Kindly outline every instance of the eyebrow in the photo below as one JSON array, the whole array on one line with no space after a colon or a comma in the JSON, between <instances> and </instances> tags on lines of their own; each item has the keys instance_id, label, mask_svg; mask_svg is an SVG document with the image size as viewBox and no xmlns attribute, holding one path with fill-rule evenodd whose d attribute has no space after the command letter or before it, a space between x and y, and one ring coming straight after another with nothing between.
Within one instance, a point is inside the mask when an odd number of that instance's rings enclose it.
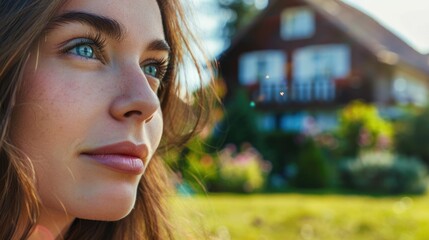
<instances>
[{"instance_id":1,"label":"eyebrow","mask_svg":"<svg viewBox=\"0 0 429 240\"><path fill-rule=\"evenodd\" d=\"M112 38L119 40L123 39L124 33L124 29L119 22L113 19L106 17L90 13L84 12L74 11L70 11L72 12L67 12L56 17L48 24L48 29L52 29L63 24L74 22L79 22L88 25L93 28L97 30L102 32ZM153 51L165 51L169 53L171 52L171 48L167 42L162 39L152 41L148 46L146 50Z\"/></svg>"},{"instance_id":2,"label":"eyebrow","mask_svg":"<svg viewBox=\"0 0 429 240\"><path fill-rule=\"evenodd\" d=\"M150 43L147 48L148 51L165 51L169 53L171 52L171 49L167 42L164 40L158 39L160 40L155 40Z\"/></svg>"},{"instance_id":3,"label":"eyebrow","mask_svg":"<svg viewBox=\"0 0 429 240\"><path fill-rule=\"evenodd\" d=\"M124 30L120 23L113 19L106 17L97 15L90 13L73 11L71 12L67 12L58 16L54 17L52 21L48 25L48 29L52 29L58 26L68 23L75 22L79 22L88 25L93 28L107 35L112 38L119 40L123 38Z\"/></svg>"}]
</instances>

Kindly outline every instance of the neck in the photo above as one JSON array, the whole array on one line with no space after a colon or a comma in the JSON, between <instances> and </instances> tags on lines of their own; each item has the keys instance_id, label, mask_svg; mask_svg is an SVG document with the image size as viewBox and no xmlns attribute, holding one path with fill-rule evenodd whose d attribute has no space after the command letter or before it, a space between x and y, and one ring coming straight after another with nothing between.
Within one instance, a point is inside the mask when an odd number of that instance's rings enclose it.
<instances>
[{"instance_id":1,"label":"neck","mask_svg":"<svg viewBox=\"0 0 429 240\"><path fill-rule=\"evenodd\" d=\"M40 216L37 222L37 224L39 227L39 232L44 231L45 233L48 232L52 235L55 240L59 240L63 239L65 234L74 220L74 217L70 216L67 214L63 212L58 212L56 211L52 212L42 208L41 211Z\"/></svg>"},{"instance_id":2,"label":"neck","mask_svg":"<svg viewBox=\"0 0 429 240\"><path fill-rule=\"evenodd\" d=\"M28 240L55 240L54 236L53 235L48 229L41 225L37 225L34 229Z\"/></svg>"}]
</instances>

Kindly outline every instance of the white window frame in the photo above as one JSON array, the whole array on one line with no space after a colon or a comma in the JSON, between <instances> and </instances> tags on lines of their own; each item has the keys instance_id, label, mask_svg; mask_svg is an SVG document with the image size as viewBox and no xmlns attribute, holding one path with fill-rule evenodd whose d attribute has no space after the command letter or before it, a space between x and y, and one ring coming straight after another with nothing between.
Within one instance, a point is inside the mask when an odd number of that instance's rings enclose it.
<instances>
[{"instance_id":1,"label":"white window frame","mask_svg":"<svg viewBox=\"0 0 429 240\"><path fill-rule=\"evenodd\" d=\"M331 101L335 99L335 83L333 79L345 77L349 74L351 67L350 48L345 44L329 44L325 45L319 45L309 46L296 50L293 55L293 67L292 98L297 101L307 102L315 100L324 101Z\"/></svg>"},{"instance_id":2,"label":"white window frame","mask_svg":"<svg viewBox=\"0 0 429 240\"><path fill-rule=\"evenodd\" d=\"M305 39L313 36L315 32L315 13L311 8L303 6L298 7L288 8L282 11L281 18L280 31L282 39L287 40Z\"/></svg>"},{"instance_id":3,"label":"white window frame","mask_svg":"<svg viewBox=\"0 0 429 240\"><path fill-rule=\"evenodd\" d=\"M286 90L286 73L285 68L287 61L287 55L281 50L267 50L263 51L257 51L244 53L239 60L239 81L241 85L248 86L259 84L259 96L256 96L256 99L266 102L269 101L282 101L286 98L279 93ZM260 70L261 66L263 66L264 70Z\"/></svg>"},{"instance_id":4,"label":"white window frame","mask_svg":"<svg viewBox=\"0 0 429 240\"><path fill-rule=\"evenodd\" d=\"M392 85L392 93L394 98L398 103L403 104L407 104L411 103L420 106L425 106L428 102L428 96L429 94L427 88L427 84L408 74L404 72L399 72L395 74Z\"/></svg>"}]
</instances>

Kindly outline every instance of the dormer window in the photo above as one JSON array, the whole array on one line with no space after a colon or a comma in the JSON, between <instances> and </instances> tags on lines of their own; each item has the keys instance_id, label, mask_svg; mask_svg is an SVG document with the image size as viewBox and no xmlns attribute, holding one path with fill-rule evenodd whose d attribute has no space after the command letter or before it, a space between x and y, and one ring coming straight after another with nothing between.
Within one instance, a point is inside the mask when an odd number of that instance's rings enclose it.
<instances>
[{"instance_id":1,"label":"dormer window","mask_svg":"<svg viewBox=\"0 0 429 240\"><path fill-rule=\"evenodd\" d=\"M292 8L285 9L282 13L281 20L281 37L285 40L291 40L308 38L312 37L315 31L315 21L314 12L310 8L306 7L296 7Z\"/></svg>"}]
</instances>

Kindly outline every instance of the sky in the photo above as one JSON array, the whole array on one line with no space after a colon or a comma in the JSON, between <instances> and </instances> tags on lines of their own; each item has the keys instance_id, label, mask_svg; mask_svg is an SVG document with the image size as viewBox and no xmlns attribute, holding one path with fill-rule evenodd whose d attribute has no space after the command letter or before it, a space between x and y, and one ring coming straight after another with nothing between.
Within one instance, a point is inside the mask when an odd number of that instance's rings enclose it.
<instances>
[{"instance_id":1,"label":"sky","mask_svg":"<svg viewBox=\"0 0 429 240\"><path fill-rule=\"evenodd\" d=\"M406 42L411 46L421 53L425 54L429 53L429 0L342 0L345 2L369 15L379 22ZM221 52L225 46L223 42L218 36L220 26L221 28L225 18L215 12L213 15L214 0L193 0L199 5L197 17L202 25L204 43L211 52L211 54L215 56ZM259 2L264 0L254 0Z\"/></svg>"},{"instance_id":2,"label":"sky","mask_svg":"<svg viewBox=\"0 0 429 240\"><path fill-rule=\"evenodd\" d=\"M369 15L380 22L383 25L397 35L411 46L421 53L425 54L429 53L429 0L342 0L345 2Z\"/></svg>"}]
</instances>

